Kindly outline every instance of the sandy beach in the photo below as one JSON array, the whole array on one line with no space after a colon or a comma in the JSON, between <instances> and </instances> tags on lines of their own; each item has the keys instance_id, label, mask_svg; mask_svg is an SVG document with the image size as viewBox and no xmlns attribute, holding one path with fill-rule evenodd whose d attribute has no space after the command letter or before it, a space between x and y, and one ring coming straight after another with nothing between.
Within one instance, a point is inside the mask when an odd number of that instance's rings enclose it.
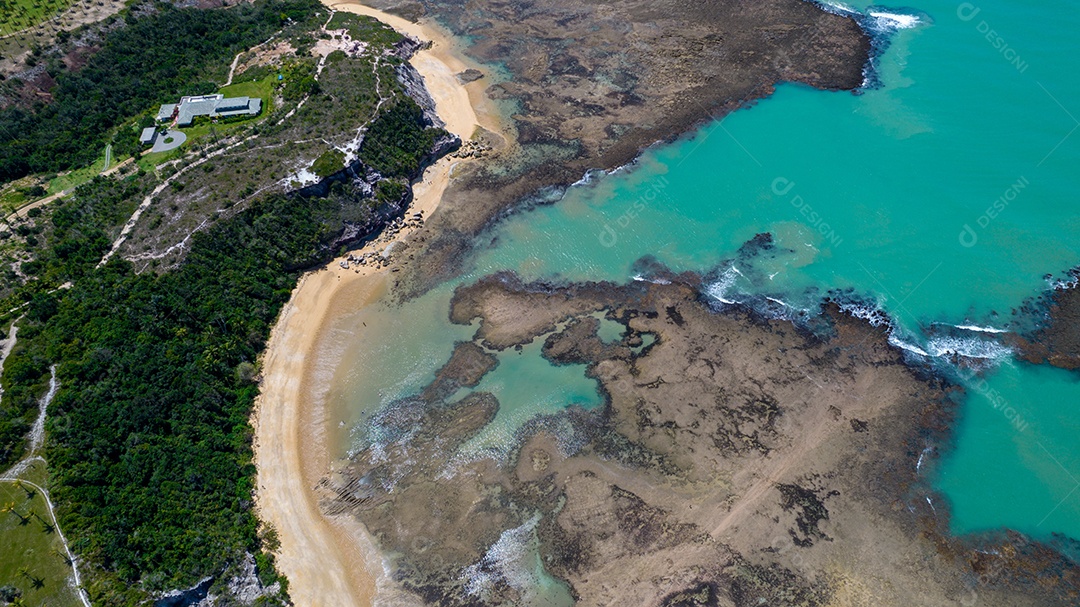
<instances>
[{"instance_id":1,"label":"sandy beach","mask_svg":"<svg viewBox=\"0 0 1080 607\"><path fill-rule=\"evenodd\" d=\"M310 355L318 346L332 318L375 302L387 291L387 271L363 266L342 267L340 258L301 279L275 325L262 364L263 381L253 417L255 462L258 469L257 502L261 519L275 527L282 545L277 555L279 569L290 579L289 593L296 605L371 606L383 567L363 526L349 517L324 517L318 507L314 486L330 470L331 458L326 445L325 416L311 397L314 356ZM455 75L471 66L455 54L452 40L435 26L413 23L354 2L325 2L332 9L370 15L411 36L432 42L431 48L418 52L410 61L424 79L447 130L468 141L478 125L495 132L502 131L499 118L483 94L483 82L462 85ZM422 181L414 185L414 200L407 213L421 212L426 220L436 210L459 159L445 157L426 171ZM356 253L382 250L392 241L381 237ZM403 240L417 228L403 228L392 240Z\"/></svg>"}]
</instances>

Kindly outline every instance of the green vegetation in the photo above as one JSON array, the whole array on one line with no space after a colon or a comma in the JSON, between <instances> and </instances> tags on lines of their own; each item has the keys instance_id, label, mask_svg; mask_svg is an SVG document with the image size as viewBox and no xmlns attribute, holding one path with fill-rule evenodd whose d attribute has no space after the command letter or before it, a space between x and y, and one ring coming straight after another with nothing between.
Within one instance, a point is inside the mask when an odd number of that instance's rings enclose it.
<instances>
[{"instance_id":1,"label":"green vegetation","mask_svg":"<svg viewBox=\"0 0 1080 607\"><path fill-rule=\"evenodd\" d=\"M341 151L334 149L330 149L325 152L317 159L313 163L311 169L319 178L326 178L341 170L344 166L344 155Z\"/></svg>"},{"instance_id":2,"label":"green vegetation","mask_svg":"<svg viewBox=\"0 0 1080 607\"><path fill-rule=\"evenodd\" d=\"M35 278L0 301L0 309L9 310L16 308L23 302L30 302L25 310L29 327L50 315L55 307L58 295L48 293L65 282L76 280L88 274L108 249L118 228L133 211L142 190L140 180L134 176L119 181L99 177L78 188L75 195L57 202L52 210L51 219L28 228L27 236L40 237L52 245L39 250L35 260L22 263L21 271ZM41 361L12 356L4 365L5 374L0 379L4 388L3 405L0 409L0 468L5 468L24 456L25 438L37 414L38 397L45 391L49 377L48 370L42 371ZM28 332L22 331L17 349L22 346L24 337L33 338L33 328Z\"/></svg>"},{"instance_id":3,"label":"green vegetation","mask_svg":"<svg viewBox=\"0 0 1080 607\"><path fill-rule=\"evenodd\" d=\"M345 29L353 40L361 40L378 45L387 46L393 45L403 40L403 36L395 30L386 27L379 21L371 17L343 12L337 12L327 26L327 30L336 30Z\"/></svg>"},{"instance_id":4,"label":"green vegetation","mask_svg":"<svg viewBox=\"0 0 1080 607\"><path fill-rule=\"evenodd\" d=\"M58 194L63 191L71 189L89 181L100 174L105 168L105 156L103 148L100 155L88 166L65 172L54 177L49 180L46 195ZM112 161L115 165L119 160L114 156Z\"/></svg>"},{"instance_id":5,"label":"green vegetation","mask_svg":"<svg viewBox=\"0 0 1080 607\"><path fill-rule=\"evenodd\" d=\"M392 61L339 56L314 80L314 59L290 59L279 85L276 70L225 89L226 94L256 96L249 91L279 86L282 98L308 99L288 120L280 121L288 105L260 124L198 125L188 132L204 141L170 153L148 154L120 178L95 177L0 234L0 268L14 264L24 276L8 270L0 274L0 329L19 316L19 341L0 374L0 470L25 455L26 436L48 382L50 365L56 365L60 388L48 411L45 448L60 525L80 558L88 592L96 605L144 605L159 591L190 586L206 576L214 576L217 594L248 553L254 554L260 580L267 585L279 580L274 568L275 534L260 527L252 509L254 483L249 418L257 389L258 359L273 323L303 269L332 258L345 223L369 227L380 205L400 202L441 130L425 128L421 113L394 78ZM349 184L334 184L325 198L256 194L294 169L295 157L318 158L312 169L324 174L336 172L345 162L341 151L365 127L369 136L362 151L387 178L376 183L374 196L366 199ZM118 256L100 269L96 265L136 206L161 180L150 168L169 158L180 162L161 168L161 178L189 168L159 195L129 240L124 254L151 250L136 239L139 230L191 237L172 269L155 274L149 255L140 260L142 272ZM118 156L128 144L148 103L116 114L109 140ZM175 77L178 87L194 86L213 65L207 61ZM208 12L227 14L237 10L257 22L270 5L263 0L255 5ZM69 107L85 107L100 89L88 87L73 92ZM0 156L24 145L9 137L0 114ZM244 142L194 167L190 163L236 141ZM236 128L236 139L222 141L222 131ZM237 37L250 25L237 17ZM126 41L133 25L116 31ZM284 595L259 600L278 605ZM210 18L192 17L195 23L217 23ZM153 74L149 81L163 83L167 77ZM53 115L48 105L34 116Z\"/></svg>"},{"instance_id":6,"label":"green vegetation","mask_svg":"<svg viewBox=\"0 0 1080 607\"><path fill-rule=\"evenodd\" d=\"M32 27L58 14L73 4L73 0L0 0L0 35L6 35Z\"/></svg>"},{"instance_id":7,"label":"green vegetation","mask_svg":"<svg viewBox=\"0 0 1080 607\"><path fill-rule=\"evenodd\" d=\"M72 606L81 604L68 582L72 574L62 542L54 527L43 495L30 484L0 481L0 549L0 589L9 587L8 593L20 596L25 606ZM44 466L38 463L23 476L39 485L44 485ZM0 593L0 605L11 601Z\"/></svg>"},{"instance_id":8,"label":"green vegetation","mask_svg":"<svg viewBox=\"0 0 1080 607\"><path fill-rule=\"evenodd\" d=\"M188 586L205 575L219 573L223 560L236 562L245 551L261 552L251 505L253 474L248 417L257 388L243 369L250 369L269 334L270 326L294 285L299 270L329 255L323 240L336 232L334 204L325 199L302 200L272 197L194 237L192 251L179 270L165 275L137 275L121 260L82 276L70 291L41 299L21 325L19 347L5 366L4 384L10 391L48 377L48 361L60 361L62 388L49 411L47 457L58 485L53 496L61 506L61 525L73 540L73 548L98 568L90 591L96 603L129 604L145 598L146 591ZM91 260L101 251L95 240L84 240L68 246L74 256L87 251ZM21 394L5 393L5 407L15 403ZM41 272L55 271L55 264L44 263Z\"/></svg>"},{"instance_id":9,"label":"green vegetation","mask_svg":"<svg viewBox=\"0 0 1080 607\"><path fill-rule=\"evenodd\" d=\"M235 82L234 84L221 88L218 92L228 97L235 97L244 96L262 99L263 103L262 115L269 115L273 110L272 102L274 95L274 90L276 82L276 74L264 76L261 80L250 80L243 82Z\"/></svg>"},{"instance_id":10,"label":"green vegetation","mask_svg":"<svg viewBox=\"0 0 1080 607\"><path fill-rule=\"evenodd\" d=\"M106 142L112 129L157 103L183 95L217 89L213 84L198 80L209 75L210 69L230 60L235 53L262 41L289 20L308 20L317 6L315 0L261 0L254 4L241 4L225 10L174 9L164 3L154 5L159 10L138 19L129 11L126 26L109 33L100 49L78 72L65 72L58 60L49 65L58 83L52 92L54 101L34 112L15 107L0 111L0 182L37 172L58 171L87 165L95 159Z\"/></svg>"},{"instance_id":11,"label":"green vegetation","mask_svg":"<svg viewBox=\"0 0 1080 607\"><path fill-rule=\"evenodd\" d=\"M360 159L387 177L405 177L416 173L423 157L432 147L435 141L447 133L442 129L425 127L422 109L410 98L402 97L392 104L389 109L383 111L370 127L361 146Z\"/></svg>"}]
</instances>

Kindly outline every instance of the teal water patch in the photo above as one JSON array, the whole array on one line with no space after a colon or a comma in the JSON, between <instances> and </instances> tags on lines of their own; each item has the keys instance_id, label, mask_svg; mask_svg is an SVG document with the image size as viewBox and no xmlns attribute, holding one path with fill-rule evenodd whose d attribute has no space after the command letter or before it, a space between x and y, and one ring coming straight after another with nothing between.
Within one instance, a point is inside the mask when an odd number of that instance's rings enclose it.
<instances>
[{"instance_id":1,"label":"teal water patch","mask_svg":"<svg viewBox=\"0 0 1080 607\"><path fill-rule=\"evenodd\" d=\"M671 269L706 272L713 302L766 301L780 310L814 309L829 292L855 296L888 313L897 326L892 340L917 359L943 364L956 352L999 361L1010 358L993 331L1006 328L1017 305L1048 288L1046 276L1080 263L1080 215L1072 211L1080 162L1080 86L1073 49L1080 13L1063 0L1032 6L993 0L970 4L929 0L918 7L926 16L917 25L897 31L877 65L882 86L859 95L821 92L794 85L779 86L774 97L705 126L691 137L648 150L633 166L570 188L558 203L514 214L485 236L463 282L509 268L528 280L650 280L650 256ZM1062 441L1061 428L1074 427L1080 413L1049 401L1069 396L1068 374L1008 363L988 381L1033 420L1023 432L1008 431L1010 420L981 411L978 392L967 403L956 446L942 466L939 485L956 507L952 521L958 532L1007 525L1023 530L1080 535L1075 523L1080 494L1059 489L1062 477L1034 451L1043 444L1073 475L1080 460L1080 443ZM499 391L504 408L477 444L504 447L526 417L559 411L585 393L581 369L558 369L532 351L508 355L480 389ZM423 331L404 331L393 347L403 352L448 352L445 340L465 332L448 326L444 312L435 320L423 319ZM386 377L363 371L367 405L390 402L415 386L390 364L373 363ZM442 287L431 308L393 310L397 315L429 314L448 302L449 286ZM446 361L428 357L412 368L413 377L428 377ZM979 462L996 462L1003 473L978 486ZM1024 501L1016 499L1024 474L1041 479ZM1044 509L1065 500L1048 518ZM982 436L1007 441L1008 450Z\"/></svg>"},{"instance_id":2,"label":"teal water patch","mask_svg":"<svg viewBox=\"0 0 1080 607\"><path fill-rule=\"evenodd\" d=\"M611 320L605 317L604 313L598 313L593 316L598 319L599 323L597 334L600 340L606 344L610 344L618 342L622 340L626 332L626 326L616 321Z\"/></svg>"},{"instance_id":3,"label":"teal water patch","mask_svg":"<svg viewBox=\"0 0 1080 607\"><path fill-rule=\"evenodd\" d=\"M525 607L572 607L575 602L567 584L550 575L543 566L539 550L539 542L535 529L541 516L537 514L520 526L503 532L497 542L491 546L480 562L466 569L465 574L468 579L465 590L471 595L487 599L491 590L499 584L506 584L520 593L520 598L515 604Z\"/></svg>"},{"instance_id":4,"label":"teal water patch","mask_svg":"<svg viewBox=\"0 0 1080 607\"><path fill-rule=\"evenodd\" d=\"M1006 363L985 379L970 378L965 383L970 396L958 428L958 439L954 452L937 471L937 484L950 498L953 516L952 530L960 534L988 531L1004 526L1035 537L1048 538L1053 531L1080 538L1080 458L1076 438L1080 433L1080 417L1076 408L1080 402L1080 379L1075 372L1021 363Z\"/></svg>"},{"instance_id":5,"label":"teal water patch","mask_svg":"<svg viewBox=\"0 0 1080 607\"><path fill-rule=\"evenodd\" d=\"M466 459L488 454L501 459L515 443L517 431L537 416L557 413L571 407L592 408L602 404L597 382L584 376L586 365L554 365L541 356L545 335L518 349L508 349L497 354L498 366L486 375L474 389L461 391L456 397L460 398L471 392L489 392L498 399L500 406L494 421L461 448L461 453Z\"/></svg>"}]
</instances>

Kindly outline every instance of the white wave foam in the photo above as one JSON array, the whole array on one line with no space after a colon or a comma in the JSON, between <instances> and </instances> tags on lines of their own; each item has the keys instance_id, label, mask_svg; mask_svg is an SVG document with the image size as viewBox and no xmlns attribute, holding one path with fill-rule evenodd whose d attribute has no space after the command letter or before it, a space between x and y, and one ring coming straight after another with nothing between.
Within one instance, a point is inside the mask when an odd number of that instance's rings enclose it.
<instances>
[{"instance_id":1,"label":"white wave foam","mask_svg":"<svg viewBox=\"0 0 1080 607\"><path fill-rule=\"evenodd\" d=\"M1068 290L1077 287L1080 283L1080 278L1072 277L1074 278L1049 280L1048 282L1051 290Z\"/></svg>"},{"instance_id":2,"label":"white wave foam","mask_svg":"<svg viewBox=\"0 0 1080 607\"><path fill-rule=\"evenodd\" d=\"M967 358L990 360L1000 360L1012 355L1011 349L996 342L973 338L942 337L930 340L926 346L932 356L937 357L957 355Z\"/></svg>"},{"instance_id":3,"label":"white wave foam","mask_svg":"<svg viewBox=\"0 0 1080 607\"><path fill-rule=\"evenodd\" d=\"M604 178L607 174L607 172L601 169L588 169L581 178L570 186L573 187L588 185L597 179Z\"/></svg>"},{"instance_id":4,"label":"white wave foam","mask_svg":"<svg viewBox=\"0 0 1080 607\"><path fill-rule=\"evenodd\" d=\"M925 350L915 345L903 341L898 338L891 332L888 338L888 343L894 346L921 356L926 357L930 356Z\"/></svg>"},{"instance_id":5,"label":"white wave foam","mask_svg":"<svg viewBox=\"0 0 1080 607\"><path fill-rule=\"evenodd\" d=\"M876 26L884 30L890 30L909 29L918 26L921 22L918 16L905 14L891 13L882 11L870 10L866 14L874 20Z\"/></svg>"},{"instance_id":6,"label":"white wave foam","mask_svg":"<svg viewBox=\"0 0 1080 607\"><path fill-rule=\"evenodd\" d=\"M917 473L921 472L921 468L927 455L932 453L932 447L928 445L920 454L917 462L916 469Z\"/></svg>"},{"instance_id":7,"label":"white wave foam","mask_svg":"<svg viewBox=\"0 0 1080 607\"><path fill-rule=\"evenodd\" d=\"M789 304L779 299L768 296L766 296L765 299L772 302L776 303L782 306L789 307Z\"/></svg>"},{"instance_id":8,"label":"white wave foam","mask_svg":"<svg viewBox=\"0 0 1080 607\"><path fill-rule=\"evenodd\" d=\"M995 327L984 327L973 325L954 325L954 327L958 329L977 332L997 334L1002 333L1008 333L1008 330L993 328Z\"/></svg>"},{"instance_id":9,"label":"white wave foam","mask_svg":"<svg viewBox=\"0 0 1080 607\"><path fill-rule=\"evenodd\" d=\"M866 320L871 326L878 327L889 324L887 315L882 312L880 306L870 307L865 305L852 303L839 303L839 306L842 311L849 314L854 317Z\"/></svg>"},{"instance_id":10,"label":"white wave foam","mask_svg":"<svg viewBox=\"0 0 1080 607\"><path fill-rule=\"evenodd\" d=\"M815 0L815 3L827 12L840 15L847 15L858 14L858 11L853 7L837 0Z\"/></svg>"},{"instance_id":11,"label":"white wave foam","mask_svg":"<svg viewBox=\"0 0 1080 607\"><path fill-rule=\"evenodd\" d=\"M501 581L520 592L527 593L535 589L540 581L534 566L534 555L536 548L535 528L540 520L540 514L535 515L517 528L505 530L480 561L466 568L463 572L466 592L471 596L483 597Z\"/></svg>"},{"instance_id":12,"label":"white wave foam","mask_svg":"<svg viewBox=\"0 0 1080 607\"><path fill-rule=\"evenodd\" d=\"M722 274L718 280L706 287L705 293L712 298L729 305L739 303L735 300L729 299L728 292L742 273L732 265Z\"/></svg>"},{"instance_id":13,"label":"white wave foam","mask_svg":"<svg viewBox=\"0 0 1080 607\"><path fill-rule=\"evenodd\" d=\"M647 278L640 274L636 274L631 278L637 282L647 282L651 284L667 285L672 283L666 279L658 278Z\"/></svg>"}]
</instances>

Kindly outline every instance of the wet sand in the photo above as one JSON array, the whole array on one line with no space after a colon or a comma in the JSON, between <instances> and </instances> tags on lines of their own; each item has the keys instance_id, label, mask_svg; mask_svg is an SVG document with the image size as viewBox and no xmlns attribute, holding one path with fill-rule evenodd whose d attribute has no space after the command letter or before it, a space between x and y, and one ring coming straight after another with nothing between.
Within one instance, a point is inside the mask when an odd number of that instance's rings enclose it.
<instances>
[{"instance_id":1,"label":"wet sand","mask_svg":"<svg viewBox=\"0 0 1080 607\"><path fill-rule=\"evenodd\" d=\"M383 566L364 528L350 516L326 517L320 511L313 487L329 470L331 460L326 437L325 413L313 398L314 353L335 318L375 302L386 293L389 268L354 266L343 268L338 258L322 269L303 276L278 320L263 358L263 380L253 419L255 434L255 462L258 469L257 501L261 519L276 528L282 545L277 555L278 568L290 579L289 593L297 605L371 606ZM418 52L410 61L422 76L447 130L468 141L478 125L496 133L503 130L491 105L483 99L483 85L462 85L455 75L471 67L455 56L450 39L437 29L376 11L354 2L328 4L331 8L372 16L415 38L433 41L432 48ZM465 161L446 156L426 171L422 181L414 185L414 199L407 213L421 212L426 219L435 211L457 165ZM379 238L354 254L383 250L392 241L404 241L416 228L404 228L392 239Z\"/></svg>"}]
</instances>

